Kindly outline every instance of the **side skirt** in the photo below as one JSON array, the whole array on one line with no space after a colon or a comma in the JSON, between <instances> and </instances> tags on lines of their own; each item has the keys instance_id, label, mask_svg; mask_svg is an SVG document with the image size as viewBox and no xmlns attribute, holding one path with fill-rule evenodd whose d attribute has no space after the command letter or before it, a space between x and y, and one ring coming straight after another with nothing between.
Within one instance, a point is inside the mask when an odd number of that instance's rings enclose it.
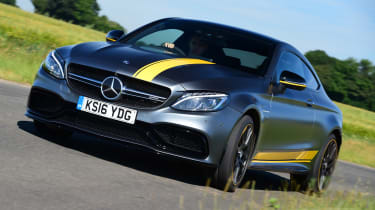
<instances>
[{"instance_id":1,"label":"side skirt","mask_svg":"<svg viewBox=\"0 0 375 210\"><path fill-rule=\"evenodd\" d=\"M294 150L292 151L273 151L257 152L252 161L249 167L251 169L261 170L282 172L293 173L308 173L311 167L312 161L316 155L320 151L316 150L308 150L298 151Z\"/></svg>"},{"instance_id":2,"label":"side skirt","mask_svg":"<svg viewBox=\"0 0 375 210\"><path fill-rule=\"evenodd\" d=\"M255 170L270 171L279 172L292 173L305 174L309 172L310 168L310 164L302 163L298 163L278 162L262 162L252 161L249 165L248 169Z\"/></svg>"}]
</instances>

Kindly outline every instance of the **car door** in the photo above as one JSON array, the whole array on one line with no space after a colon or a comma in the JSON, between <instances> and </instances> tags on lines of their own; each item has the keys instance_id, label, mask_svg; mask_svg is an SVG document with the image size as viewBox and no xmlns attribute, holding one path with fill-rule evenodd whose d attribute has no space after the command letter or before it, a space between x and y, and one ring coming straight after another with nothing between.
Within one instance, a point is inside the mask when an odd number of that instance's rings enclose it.
<instances>
[{"instance_id":1,"label":"car door","mask_svg":"<svg viewBox=\"0 0 375 210\"><path fill-rule=\"evenodd\" d=\"M312 148L312 129L314 124L315 116L314 110L312 108L314 101L311 89L308 87L300 90L288 88L279 82L282 72L286 70L295 74L301 77L306 81L305 70L305 65L299 57L293 53L285 50L281 55L275 70L274 80L275 84L271 94L270 110L267 119L264 123L263 129L264 128L262 140L258 143L261 150L299 150Z\"/></svg>"}]
</instances>

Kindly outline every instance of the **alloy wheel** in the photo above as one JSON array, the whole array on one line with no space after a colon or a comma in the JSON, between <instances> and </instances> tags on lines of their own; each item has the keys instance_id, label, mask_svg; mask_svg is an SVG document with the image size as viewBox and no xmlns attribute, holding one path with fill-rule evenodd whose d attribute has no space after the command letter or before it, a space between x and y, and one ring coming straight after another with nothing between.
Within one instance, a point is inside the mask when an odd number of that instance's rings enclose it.
<instances>
[{"instance_id":1,"label":"alloy wheel","mask_svg":"<svg viewBox=\"0 0 375 210\"><path fill-rule=\"evenodd\" d=\"M328 144L321 162L321 165L319 173L318 182L319 191L321 191L325 189L328 185L330 177L332 176L337 158L338 150L337 152L338 148L336 141L337 140L332 139Z\"/></svg>"},{"instance_id":2,"label":"alloy wheel","mask_svg":"<svg viewBox=\"0 0 375 210\"><path fill-rule=\"evenodd\" d=\"M241 134L240 140L239 140L237 152L234 160L233 175L233 183L234 185L238 185L241 181L245 174L250 160L249 160L253 150L255 143L252 139L253 135L253 125L249 123L244 129Z\"/></svg>"}]
</instances>

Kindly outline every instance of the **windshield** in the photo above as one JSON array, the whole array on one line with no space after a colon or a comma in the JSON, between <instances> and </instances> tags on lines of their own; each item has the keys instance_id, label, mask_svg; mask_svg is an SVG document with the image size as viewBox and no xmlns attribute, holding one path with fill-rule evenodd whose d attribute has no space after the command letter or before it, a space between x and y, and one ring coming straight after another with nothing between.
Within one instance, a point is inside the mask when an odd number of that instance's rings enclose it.
<instances>
[{"instance_id":1,"label":"windshield","mask_svg":"<svg viewBox=\"0 0 375 210\"><path fill-rule=\"evenodd\" d=\"M145 50L160 53L169 54L180 57L198 58L233 68L259 73L263 72L267 67L273 51L273 44L265 41L256 39L251 33L247 33L239 30L230 30L225 27L218 26L211 24L196 22L192 22L181 20L167 20L142 30L129 38L121 41Z\"/></svg>"}]
</instances>

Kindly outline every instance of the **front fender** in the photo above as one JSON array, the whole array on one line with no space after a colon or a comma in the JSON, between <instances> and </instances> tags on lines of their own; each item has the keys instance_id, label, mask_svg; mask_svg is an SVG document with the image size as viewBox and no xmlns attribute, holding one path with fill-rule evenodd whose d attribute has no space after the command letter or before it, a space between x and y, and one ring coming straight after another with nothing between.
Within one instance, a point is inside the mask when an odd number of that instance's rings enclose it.
<instances>
[{"instance_id":1,"label":"front fender","mask_svg":"<svg viewBox=\"0 0 375 210\"><path fill-rule=\"evenodd\" d=\"M237 95L231 97L231 106L242 114L242 116L247 115L251 116L253 118L255 125L255 131L257 136L255 150L257 152L258 144L261 140L262 132L262 125L269 112L270 96L269 96L265 94L264 95L258 94L260 95L254 94L237 94Z\"/></svg>"}]
</instances>

